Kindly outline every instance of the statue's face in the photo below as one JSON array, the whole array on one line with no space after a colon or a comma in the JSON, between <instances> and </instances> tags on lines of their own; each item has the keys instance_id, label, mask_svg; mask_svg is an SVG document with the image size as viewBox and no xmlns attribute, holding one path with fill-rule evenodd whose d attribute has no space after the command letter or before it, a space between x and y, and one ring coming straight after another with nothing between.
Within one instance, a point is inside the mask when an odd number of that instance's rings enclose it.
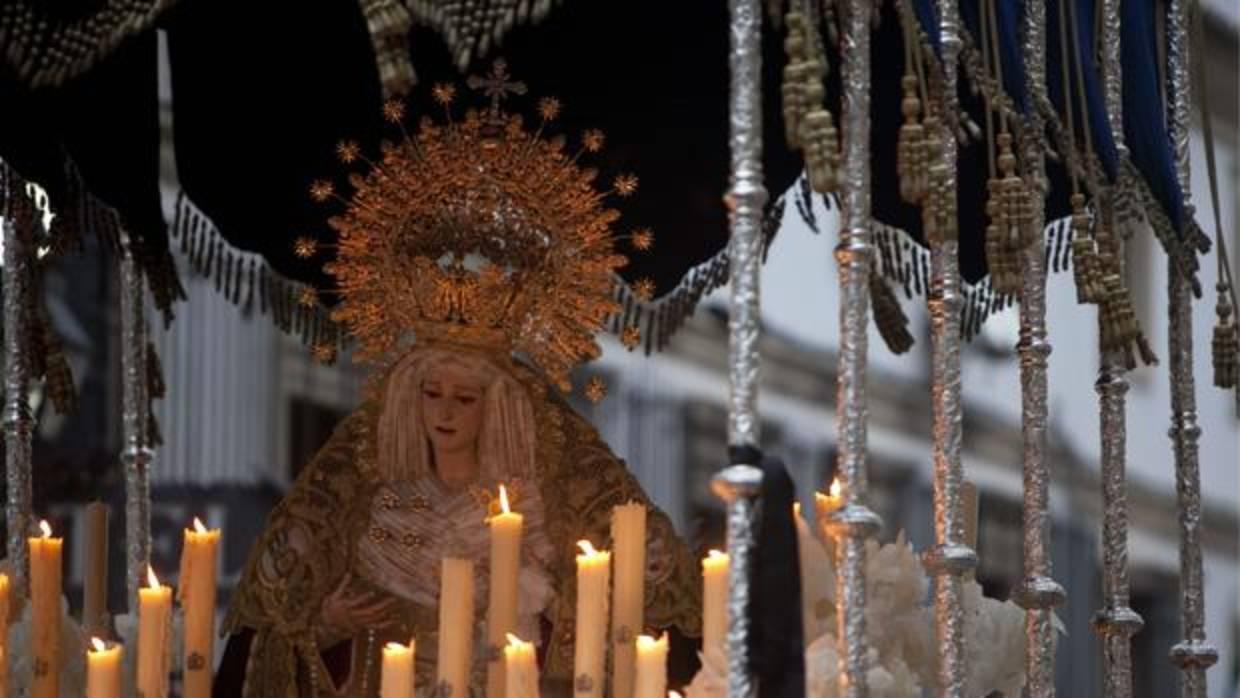
<instances>
[{"instance_id":1,"label":"statue's face","mask_svg":"<svg viewBox=\"0 0 1240 698\"><path fill-rule=\"evenodd\" d=\"M483 413L484 384L476 374L463 366L447 364L431 368L423 380L420 399L424 426L435 452L451 453L475 448L479 436Z\"/></svg>"}]
</instances>

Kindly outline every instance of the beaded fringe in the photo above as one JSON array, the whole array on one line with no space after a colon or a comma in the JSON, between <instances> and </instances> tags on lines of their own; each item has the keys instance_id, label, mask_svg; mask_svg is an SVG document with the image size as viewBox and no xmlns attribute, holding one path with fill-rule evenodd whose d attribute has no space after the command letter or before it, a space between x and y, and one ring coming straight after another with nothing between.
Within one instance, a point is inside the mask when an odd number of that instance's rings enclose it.
<instances>
[{"instance_id":1,"label":"beaded fringe","mask_svg":"<svg viewBox=\"0 0 1240 698\"><path fill-rule=\"evenodd\" d=\"M291 280L274 270L257 254L238 250L225 240L213 224L182 191L177 198L174 220L170 228L171 238L179 242L181 252L187 259L191 270L200 277L211 280L216 291L244 311L268 315L281 331L297 337L306 345L321 351L323 347L341 348L345 335L338 323L331 319L329 310L319 302L308 304L304 302L304 291L314 289L306 284ZM324 360L334 360L336 352L319 356Z\"/></svg>"}]
</instances>

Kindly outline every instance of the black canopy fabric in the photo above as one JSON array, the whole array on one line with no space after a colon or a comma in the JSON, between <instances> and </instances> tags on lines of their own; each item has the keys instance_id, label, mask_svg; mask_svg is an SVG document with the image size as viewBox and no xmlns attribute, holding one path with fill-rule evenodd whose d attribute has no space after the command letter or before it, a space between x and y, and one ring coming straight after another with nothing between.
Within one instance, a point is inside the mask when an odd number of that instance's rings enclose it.
<instances>
[{"instance_id":1,"label":"black canopy fabric","mask_svg":"<svg viewBox=\"0 0 1240 698\"><path fill-rule=\"evenodd\" d=\"M326 220L333 210L311 203L306 188L314 179L331 178L344 190L344 171L332 154L339 139L355 139L372 155L387 132L380 115L382 93L371 31L359 0L245 2L241 0L184 0L162 16L169 46L175 162L183 189L173 230L198 270L211 275L235 302L270 304L281 324L316 342L331 333L322 307L304 309L293 300L304 284L324 292L317 296L330 305L332 284L322 271L323 254L304 260L293 253L293 241L301 236L331 242ZM495 55L502 55L532 94L511 108L531 114L537 96L556 96L565 106L556 128L573 142L587 128L601 128L608 144L597 163L605 177L631 171L641 179L639 195L622 206L621 231L649 226L657 239L651 253L625 248L632 261L622 272L629 282L650 278L661 298L642 303L623 287L619 293L624 309L614 326L641 326L648 347L661 345L703 294L726 280L727 211L722 203L728 176L729 19L725 4L713 0L598 2L578 0L557 6L540 25L513 27L498 50L458 72L440 36L423 26L410 32L409 51L420 82L408 99L411 122L432 110L428 89L440 80L457 82L464 104L471 100L463 78L484 72ZM64 242L86 228L113 238L122 227L133 239L159 304L167 313L178 293L159 201L160 124L158 114L155 35L148 30L130 38L91 71L55 90L30 91L6 63L0 86L6 105L0 126L0 156L20 174L50 191ZM912 292L925 292L928 267L917 209L897 196L894 150L901 121L899 84L903 73L903 32L893 3L882 3L873 39L872 176L880 271ZM958 199L961 271L966 283L965 331L971 335L986 315L1011 301L988 290L984 243L985 141L962 126ZM778 197L796 181L803 164L785 145L782 120L783 30L769 21L764 36L764 161L767 189ZM1015 6L1003 5L1004 88L1020 90ZM1001 100L964 63L960 101L974 127L985 119L979 93ZM838 113L838 46L829 46L828 104ZM929 46L937 42L928 2L912 3ZM900 310L884 284L877 283L876 310ZM793 196L803 216L813 222L804 185ZM1061 231L1048 255L1061 262L1068 252ZM767 213L772 234L782 209L777 200ZM1062 173L1052 165L1053 192L1062 192ZM932 84L937 61L926 62Z\"/></svg>"},{"instance_id":2,"label":"black canopy fabric","mask_svg":"<svg viewBox=\"0 0 1240 698\"><path fill-rule=\"evenodd\" d=\"M11 206L22 191L22 180L36 182L46 190L55 213L50 242L57 251L77 248L83 231L102 236L113 248L122 229L132 237L136 256L148 275L157 305L167 313L181 292L170 257L159 192L160 132L157 84L157 42L153 31L129 39L87 74L56 89L30 89L5 67L0 74L0 155L13 178L5 204Z\"/></svg>"},{"instance_id":3,"label":"black canopy fabric","mask_svg":"<svg viewBox=\"0 0 1240 698\"><path fill-rule=\"evenodd\" d=\"M197 255L235 299L243 295L227 278L255 274L230 258L228 248L258 253L282 281L303 283L331 292L321 256L306 261L293 255L292 240L306 235L330 243L326 220L331 211L311 202L306 191L311 180L328 177L343 183L343 171L332 155L339 139L354 138L371 154L386 134L373 46L357 0L252 3L239 0L185 0L164 15L170 62L175 160L184 195L176 232L210 232L211 239L197 239ZM726 280L726 262L719 253L729 236L723 198L728 174L728 16L725 4L704 0L672 3L644 0L627 3L568 2L552 11L543 24L513 28L498 52L457 72L439 35L420 27L410 34L411 53L420 83L409 98L411 121L430 110L429 88L438 81L456 81L466 102L465 75L485 72L493 56L503 56L533 96L555 96L565 104L556 130L575 142L586 128L602 128L608 142L597 164L606 176L633 171L640 179L639 195L623 204L621 230L651 227L657 242L650 253L625 248L631 259L624 278L654 280L662 303L638 304L628 294L629 322L664 337L702 293ZM29 91L10 73L2 83L8 108L0 137L0 154L16 172L47 187L65 233L86 228L112 236L123 227L140 247L160 306L168 310L179 292L167 254L168 241L159 202L159 131L155 34L149 31L130 39L92 71L57 90ZM766 149L764 160L768 187L777 197L795 181L801 169L800 158L783 147L779 88L782 48L774 30L765 39ZM115 217L77 215L86 191L115 210ZM532 118L534 98L523 107Z\"/></svg>"},{"instance_id":4,"label":"black canopy fabric","mask_svg":"<svg viewBox=\"0 0 1240 698\"><path fill-rule=\"evenodd\" d=\"M168 23L174 102L174 128L179 176L187 195L233 246L261 253L280 274L328 289L319 258L303 261L292 254L292 239L306 234L330 243L324 207L310 201L306 190L312 180L333 177L342 184L344 169L334 161L334 146L340 139L353 138L374 154L381 138L396 135L382 123L380 90L366 27L353 2L267 3L257 11L241 0L206 3L184 2ZM530 96L511 106L533 116L534 96L556 96L565 106L554 128L574 142L586 128L601 128L608 138L599 163L605 176L632 171L641 180L638 195L622 205L621 230L650 226L657 241L650 255L627 249L632 261L623 273L628 280L651 277L662 292L674 288L688 269L717 253L728 237L723 199L728 173L728 42L726 6L706 0L674 3L645 0L629 3L567 2L539 26L514 28L500 51L515 77L528 85ZM428 94L432 84L456 81L463 104L473 100L438 34L418 27L409 38L420 83L410 97L410 122L427 113L443 118ZM768 186L778 196L800 173L800 159L783 148L778 92L781 48L773 35L767 42L767 147L765 161ZM485 73L491 59L476 60L467 74ZM239 27L232 18L246 12L251 20Z\"/></svg>"}]
</instances>

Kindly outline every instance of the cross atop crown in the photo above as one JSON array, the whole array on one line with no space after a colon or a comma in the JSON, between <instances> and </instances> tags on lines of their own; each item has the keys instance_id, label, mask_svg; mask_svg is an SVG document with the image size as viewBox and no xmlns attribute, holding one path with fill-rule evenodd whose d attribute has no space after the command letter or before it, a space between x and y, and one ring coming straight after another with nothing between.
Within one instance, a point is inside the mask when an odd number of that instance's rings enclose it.
<instances>
[{"instance_id":1,"label":"cross atop crown","mask_svg":"<svg viewBox=\"0 0 1240 698\"><path fill-rule=\"evenodd\" d=\"M478 90L491 99L490 113L492 117L498 115L501 102L511 95L526 95L527 87L523 81L511 81L506 62L503 58L497 58L493 63L490 74L485 77L474 75L469 77L467 83L471 89Z\"/></svg>"}]
</instances>

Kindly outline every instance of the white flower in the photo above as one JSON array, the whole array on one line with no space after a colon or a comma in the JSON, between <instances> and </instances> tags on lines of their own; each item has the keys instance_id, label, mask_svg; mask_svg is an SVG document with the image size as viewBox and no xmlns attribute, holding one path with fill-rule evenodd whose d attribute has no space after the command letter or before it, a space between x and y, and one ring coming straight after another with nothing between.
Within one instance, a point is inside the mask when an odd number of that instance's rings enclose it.
<instances>
[{"instance_id":1,"label":"white flower","mask_svg":"<svg viewBox=\"0 0 1240 698\"><path fill-rule=\"evenodd\" d=\"M68 601L61 597L60 664L59 698L80 698L85 692L85 644L87 640L77 622L70 616ZM32 641L32 604L25 603L19 620L9 626L7 650L8 672L8 695L20 698L31 695L33 674L32 658L30 652Z\"/></svg>"},{"instance_id":2,"label":"white flower","mask_svg":"<svg viewBox=\"0 0 1240 698\"><path fill-rule=\"evenodd\" d=\"M887 662L890 657L902 657L910 653L918 655L925 640L925 632L921 610L925 601L928 582L920 560L901 530L894 542L881 546L873 540L867 542L866 569L867 605L866 609L867 625L871 644Z\"/></svg>"},{"instance_id":3,"label":"white flower","mask_svg":"<svg viewBox=\"0 0 1240 698\"><path fill-rule=\"evenodd\" d=\"M835 635L828 633L815 640L808 648L806 654L807 698L839 698L840 659L837 651ZM921 694L921 689L912 671L898 657L883 663L879 663L877 651L871 649L869 653L869 670L865 676L870 698L918 698Z\"/></svg>"},{"instance_id":4,"label":"white flower","mask_svg":"<svg viewBox=\"0 0 1240 698\"><path fill-rule=\"evenodd\" d=\"M988 695L996 690L1006 695L1019 695L1024 683L1025 611L1011 601L1002 601L984 596L980 585L973 581L964 583L965 632L968 644L968 668L967 683L970 695ZM1051 621L1056 631L1055 637L1065 630L1057 616L1052 615Z\"/></svg>"}]
</instances>

